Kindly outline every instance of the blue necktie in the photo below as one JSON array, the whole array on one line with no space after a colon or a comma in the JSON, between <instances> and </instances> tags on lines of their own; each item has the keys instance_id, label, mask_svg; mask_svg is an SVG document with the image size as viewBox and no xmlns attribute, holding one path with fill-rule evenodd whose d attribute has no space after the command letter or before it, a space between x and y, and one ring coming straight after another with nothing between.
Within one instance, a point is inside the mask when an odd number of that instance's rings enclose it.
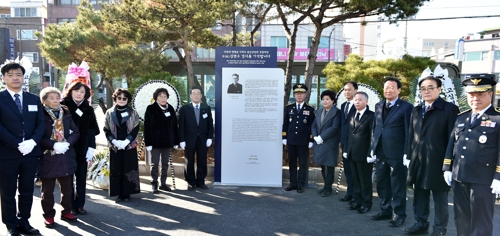
<instances>
[{"instance_id":1,"label":"blue necktie","mask_svg":"<svg viewBox=\"0 0 500 236\"><path fill-rule=\"evenodd\" d=\"M19 98L20 96L19 94L15 94L14 97L15 97L15 101L16 105L18 108L20 113L22 113L22 106L21 102Z\"/></svg>"}]
</instances>

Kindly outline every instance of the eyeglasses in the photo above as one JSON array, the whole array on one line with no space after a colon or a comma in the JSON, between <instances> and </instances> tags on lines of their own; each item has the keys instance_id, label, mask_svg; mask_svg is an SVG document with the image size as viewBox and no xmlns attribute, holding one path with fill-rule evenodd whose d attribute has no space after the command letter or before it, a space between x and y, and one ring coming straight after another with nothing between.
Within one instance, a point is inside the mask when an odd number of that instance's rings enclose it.
<instances>
[{"instance_id":1,"label":"eyeglasses","mask_svg":"<svg viewBox=\"0 0 500 236\"><path fill-rule=\"evenodd\" d=\"M122 101L126 101L129 99L126 97L116 97L117 100Z\"/></svg>"},{"instance_id":2,"label":"eyeglasses","mask_svg":"<svg viewBox=\"0 0 500 236\"><path fill-rule=\"evenodd\" d=\"M436 88L434 87L430 87L424 88L426 87L422 87L421 86L420 91L424 92L428 91L431 92Z\"/></svg>"}]
</instances>

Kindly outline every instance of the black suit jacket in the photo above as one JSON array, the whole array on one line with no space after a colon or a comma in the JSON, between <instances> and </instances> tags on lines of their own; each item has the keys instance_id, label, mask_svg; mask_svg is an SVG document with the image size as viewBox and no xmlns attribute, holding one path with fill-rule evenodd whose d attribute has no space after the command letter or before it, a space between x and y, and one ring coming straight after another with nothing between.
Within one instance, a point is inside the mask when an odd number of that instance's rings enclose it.
<instances>
[{"instance_id":1,"label":"black suit jacket","mask_svg":"<svg viewBox=\"0 0 500 236\"><path fill-rule=\"evenodd\" d=\"M233 83L228 86L227 94L228 93L234 93L241 94L242 92L242 85L238 83L235 86Z\"/></svg>"},{"instance_id":2,"label":"black suit jacket","mask_svg":"<svg viewBox=\"0 0 500 236\"><path fill-rule=\"evenodd\" d=\"M351 117L352 118L356 112L356 108L352 104L351 107L348 114L347 113L347 117L344 112L347 102L344 102L341 106L341 111L340 109L341 115L341 133L340 142L341 146L344 146L344 143L346 139L347 133L347 129L349 125L349 121ZM351 103L355 102L353 101L355 100L351 100Z\"/></svg>"},{"instance_id":3,"label":"black suit jacket","mask_svg":"<svg viewBox=\"0 0 500 236\"><path fill-rule=\"evenodd\" d=\"M380 141L387 158L403 160L403 156L407 150L406 146L409 135L408 133L409 129L409 123L411 114L413 107L411 104L398 98L387 116L386 120L383 122L382 114L386 101L382 101L376 104L375 109L375 124L371 148L376 154L376 147Z\"/></svg>"},{"instance_id":4,"label":"black suit jacket","mask_svg":"<svg viewBox=\"0 0 500 236\"><path fill-rule=\"evenodd\" d=\"M282 127L282 139L287 139L287 145L303 145L307 146L309 142L313 142L314 141L311 134L311 126L313 123L315 116L315 112L313 107L308 104L304 103L302 105L301 110L297 112L296 105L297 107L297 103L290 103L285 107L284 114L284 119Z\"/></svg>"},{"instance_id":5,"label":"black suit jacket","mask_svg":"<svg viewBox=\"0 0 500 236\"><path fill-rule=\"evenodd\" d=\"M347 133L346 138L343 149L343 152L348 153L348 157L352 158L353 161L358 162L366 162L366 158L370 155L370 143L371 141L374 123L374 112L366 109L359 122L355 122L355 116L351 116L350 122L347 122ZM355 108L353 110L357 112Z\"/></svg>"},{"instance_id":6,"label":"black suit jacket","mask_svg":"<svg viewBox=\"0 0 500 236\"><path fill-rule=\"evenodd\" d=\"M22 97L22 104L23 110L21 115L12 97L7 90L2 90L0 94L0 159L12 159L21 157L22 153L18 149L18 144L26 140L33 139L37 144L28 156L40 157L42 154L42 150L39 144L43 136L45 129L45 125L42 105L39 97L33 94L27 92L23 92Z\"/></svg>"},{"instance_id":7,"label":"black suit jacket","mask_svg":"<svg viewBox=\"0 0 500 236\"><path fill-rule=\"evenodd\" d=\"M194 109L195 109L192 103L182 106L179 112L179 142L186 142L186 148L195 148L196 146L197 137L199 136L203 145L207 139L212 139L214 130L213 125L213 121L210 106L200 103L200 110L199 125L197 125L196 120Z\"/></svg>"}]
</instances>

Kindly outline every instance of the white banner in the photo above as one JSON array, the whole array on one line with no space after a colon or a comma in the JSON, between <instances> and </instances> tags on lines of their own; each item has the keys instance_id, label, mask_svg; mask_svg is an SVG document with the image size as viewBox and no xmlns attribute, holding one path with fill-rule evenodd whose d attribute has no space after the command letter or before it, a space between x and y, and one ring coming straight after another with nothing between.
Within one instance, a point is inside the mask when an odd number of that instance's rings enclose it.
<instances>
[{"instance_id":1,"label":"white banner","mask_svg":"<svg viewBox=\"0 0 500 236\"><path fill-rule=\"evenodd\" d=\"M282 187L282 146L281 135L283 118L284 70L276 68L222 68L222 88L221 143L221 184L228 185L263 186Z\"/></svg>"}]
</instances>

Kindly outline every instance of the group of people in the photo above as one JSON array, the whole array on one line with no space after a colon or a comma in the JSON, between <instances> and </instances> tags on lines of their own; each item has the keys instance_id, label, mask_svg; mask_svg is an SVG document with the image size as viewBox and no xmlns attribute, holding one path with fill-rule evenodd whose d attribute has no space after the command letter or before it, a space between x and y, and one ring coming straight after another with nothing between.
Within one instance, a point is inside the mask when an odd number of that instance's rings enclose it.
<instances>
[{"instance_id":1,"label":"group of people","mask_svg":"<svg viewBox=\"0 0 500 236\"><path fill-rule=\"evenodd\" d=\"M92 160L96 146L95 136L100 133L94 110L90 105L89 99L92 94L91 89L80 80L71 83L63 95L57 88L49 87L42 89L39 96L22 90L25 71L23 66L15 62L8 62L1 67L2 79L7 88L0 92L0 182L2 221L7 226L7 235L38 235L39 231L31 226L29 221L33 199L35 177L39 178L41 183L41 201L45 226L49 228L55 226L54 189L57 180L61 191L60 203L62 207L60 219L69 222L77 221L77 215L86 215L85 204L86 180L88 163ZM211 109L208 105L201 103L202 94L200 88L193 88L190 93L191 103L180 108L179 122L172 106L167 103L169 95L168 90L159 87L153 95L155 102L149 105L145 114L144 131L147 150L151 151L152 157L151 173L153 193L157 193L158 189L170 191L166 183L169 156L171 148L178 145L185 150L186 161L185 176L190 191L196 188L208 189L204 182L207 172L207 149L212 144L213 124ZM118 88L112 96L115 105L107 110L103 130L107 139L110 152L110 174L109 197L117 196L116 202L130 201L130 194L140 193L140 185L136 144L140 125L139 114L129 105L133 96L125 89ZM160 182L158 182L160 161L162 165ZM196 155L197 170L193 169ZM16 205L16 192L20 193Z\"/></svg>"},{"instance_id":2,"label":"group of people","mask_svg":"<svg viewBox=\"0 0 500 236\"><path fill-rule=\"evenodd\" d=\"M423 100L420 105L414 106L399 98L402 84L399 79L391 77L384 80L383 87L384 99L376 104L372 112L368 106L368 94L358 90L358 84L354 81L345 82L343 89L347 101L336 108L335 92L326 90L321 93L322 107L315 112L314 108L304 102L307 88L304 84L294 84L293 89L296 102L285 106L282 139L287 148L289 162L290 184L284 190L302 193L306 186L309 156L309 149L313 149L313 162L320 167L325 186L317 191L323 197L330 196L340 150L347 183L347 194L339 200L349 203L348 209L361 214L369 212L372 207L372 183L376 178L376 188L380 203L380 211L370 218L376 221L389 220L389 227L401 227L406 219L406 201L407 187L414 190L413 207L416 223L403 231L408 235L427 234L429 229L430 195L433 195L435 212L432 235L446 235L449 217L448 208L448 192L453 189L453 204L458 235L492 235L495 194L500 194L500 128L496 125L500 120L500 109L492 107L493 90L496 80L478 73L462 81L471 109L460 113L457 106L441 98L442 80L431 75L420 80L418 84ZM297 172L297 161L300 167Z\"/></svg>"}]
</instances>

